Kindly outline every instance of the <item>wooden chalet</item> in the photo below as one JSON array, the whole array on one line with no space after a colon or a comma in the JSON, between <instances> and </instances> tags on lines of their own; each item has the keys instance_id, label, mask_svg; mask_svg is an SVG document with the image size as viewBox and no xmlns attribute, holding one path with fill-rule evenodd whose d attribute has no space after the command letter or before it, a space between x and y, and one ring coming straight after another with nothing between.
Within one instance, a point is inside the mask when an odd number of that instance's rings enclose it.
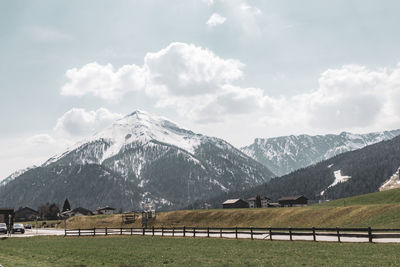
<instances>
[{"instance_id":1,"label":"wooden chalet","mask_svg":"<svg viewBox=\"0 0 400 267\"><path fill-rule=\"evenodd\" d=\"M39 212L35 210L28 207L24 207L22 208L21 208L16 211L15 212L15 221L19 222L26 221L32 221L36 220L39 216Z\"/></svg>"},{"instance_id":2,"label":"wooden chalet","mask_svg":"<svg viewBox=\"0 0 400 267\"><path fill-rule=\"evenodd\" d=\"M307 205L308 201L308 200L304 195L301 195L297 196L281 197L278 201L281 207L285 207L302 206Z\"/></svg>"},{"instance_id":3,"label":"wooden chalet","mask_svg":"<svg viewBox=\"0 0 400 267\"><path fill-rule=\"evenodd\" d=\"M249 203L241 199L229 199L222 203L223 208L249 208Z\"/></svg>"}]
</instances>

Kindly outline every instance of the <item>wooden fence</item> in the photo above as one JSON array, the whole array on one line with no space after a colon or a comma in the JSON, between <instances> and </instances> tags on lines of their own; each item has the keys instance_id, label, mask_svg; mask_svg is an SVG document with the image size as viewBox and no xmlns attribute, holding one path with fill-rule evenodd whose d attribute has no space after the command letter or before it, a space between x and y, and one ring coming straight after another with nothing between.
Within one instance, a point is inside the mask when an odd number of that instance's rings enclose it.
<instances>
[{"instance_id":1,"label":"wooden fence","mask_svg":"<svg viewBox=\"0 0 400 267\"><path fill-rule=\"evenodd\" d=\"M65 229L65 236L91 236L124 235L136 235L169 236L173 237L177 236L184 237L220 237L235 238L266 239L273 240L273 236L277 237L288 236L289 240L293 241L295 236L311 237L307 240L319 241L316 237L326 237L335 238L334 240L325 238L323 241L333 241L342 242L341 238L363 238L369 242L373 242L373 239L400 239L400 229L372 229L371 227L365 228L303 228L252 228L254 227L247 228L237 227L233 228L189 227L155 228L100 228L78 229Z\"/></svg>"}]
</instances>

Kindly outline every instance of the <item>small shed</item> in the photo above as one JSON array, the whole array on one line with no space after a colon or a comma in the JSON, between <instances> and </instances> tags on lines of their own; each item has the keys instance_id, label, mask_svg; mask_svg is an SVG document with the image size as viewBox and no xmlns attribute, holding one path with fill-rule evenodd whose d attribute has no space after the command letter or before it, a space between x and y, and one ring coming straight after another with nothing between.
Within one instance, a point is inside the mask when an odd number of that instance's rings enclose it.
<instances>
[{"instance_id":1,"label":"small shed","mask_svg":"<svg viewBox=\"0 0 400 267\"><path fill-rule=\"evenodd\" d=\"M229 199L222 203L224 209L225 208L249 208L249 204L245 201L241 199Z\"/></svg>"},{"instance_id":2,"label":"small shed","mask_svg":"<svg viewBox=\"0 0 400 267\"><path fill-rule=\"evenodd\" d=\"M303 206L308 204L308 199L303 195L297 195L299 196L295 196L283 197L278 200L279 204L283 207Z\"/></svg>"},{"instance_id":3,"label":"small shed","mask_svg":"<svg viewBox=\"0 0 400 267\"><path fill-rule=\"evenodd\" d=\"M115 209L108 206L104 207L96 209L96 213L99 214L114 214Z\"/></svg>"},{"instance_id":4,"label":"small shed","mask_svg":"<svg viewBox=\"0 0 400 267\"><path fill-rule=\"evenodd\" d=\"M39 216L39 212L31 208L27 207L22 207L24 208L21 208L16 211L15 212L15 221L19 222L26 221L32 221L38 218Z\"/></svg>"}]
</instances>

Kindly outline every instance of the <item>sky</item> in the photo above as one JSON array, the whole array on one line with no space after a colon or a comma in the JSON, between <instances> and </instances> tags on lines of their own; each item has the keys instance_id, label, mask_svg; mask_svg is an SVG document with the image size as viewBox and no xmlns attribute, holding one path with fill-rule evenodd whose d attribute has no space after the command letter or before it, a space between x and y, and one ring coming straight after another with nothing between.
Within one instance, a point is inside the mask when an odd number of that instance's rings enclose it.
<instances>
[{"instance_id":1,"label":"sky","mask_svg":"<svg viewBox=\"0 0 400 267\"><path fill-rule=\"evenodd\" d=\"M180 0L112 1L108 0L68 1L14 1L0 1L0 180L18 169L39 164L81 139L99 131L117 119L138 109L166 117L184 127L199 133L222 138L238 147L250 144L257 137L271 137L298 134L323 134L347 131L360 133L400 128L400 54L399 1L339 0L334 1L202 0Z\"/></svg>"}]
</instances>

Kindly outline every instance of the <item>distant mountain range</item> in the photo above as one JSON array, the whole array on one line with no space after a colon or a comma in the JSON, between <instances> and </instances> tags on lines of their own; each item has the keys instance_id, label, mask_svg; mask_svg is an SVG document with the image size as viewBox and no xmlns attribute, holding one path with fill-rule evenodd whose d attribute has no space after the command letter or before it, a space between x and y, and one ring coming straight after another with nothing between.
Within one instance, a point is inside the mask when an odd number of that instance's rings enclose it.
<instances>
[{"instance_id":1,"label":"distant mountain range","mask_svg":"<svg viewBox=\"0 0 400 267\"><path fill-rule=\"evenodd\" d=\"M255 139L251 145L240 148L244 153L263 164L275 174L281 176L324 160L328 159L345 152L356 150L375 143L391 139L396 136L400 135L400 130L395 130L391 131L387 131L362 134L354 134L346 132L336 135L332 134L311 136L309 135L287 136L264 139L260 138Z\"/></svg>"},{"instance_id":2,"label":"distant mountain range","mask_svg":"<svg viewBox=\"0 0 400 267\"><path fill-rule=\"evenodd\" d=\"M276 201L280 198L286 196L304 195L314 203L323 200L329 200L374 192L376 192L390 184L396 184L400 183L398 178L400 163L400 135L390 140L373 144L357 150L343 153L305 168L297 170L281 177L277 177L263 184L250 189L236 191L222 194L218 197L206 200L212 207L220 207L223 200L230 198L244 198L244 199L258 195L270 197L272 201ZM198 202L193 204L194 207L198 207L204 204Z\"/></svg>"},{"instance_id":3,"label":"distant mountain range","mask_svg":"<svg viewBox=\"0 0 400 267\"><path fill-rule=\"evenodd\" d=\"M34 167L15 174L5 179L0 187L0 206L9 207L30 206L34 208L45 202L54 202L61 204L67 197L73 206L80 206L91 209L106 205L127 210L140 209L145 205L150 205L158 209L175 209L183 207L199 199L206 199L225 192L245 190L270 180L274 175L269 169L223 140L194 133L166 119L141 111L136 111L115 122L111 126L58 155L51 158L39 167Z\"/></svg>"}]
</instances>

